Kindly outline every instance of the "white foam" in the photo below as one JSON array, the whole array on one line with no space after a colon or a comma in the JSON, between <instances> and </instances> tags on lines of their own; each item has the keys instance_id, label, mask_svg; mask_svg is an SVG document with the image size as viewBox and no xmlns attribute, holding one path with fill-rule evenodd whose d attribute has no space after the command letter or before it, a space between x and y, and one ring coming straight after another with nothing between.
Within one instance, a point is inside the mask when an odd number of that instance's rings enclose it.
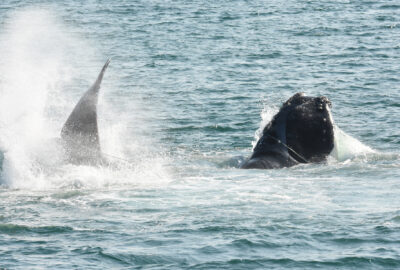
<instances>
[{"instance_id":1,"label":"white foam","mask_svg":"<svg viewBox=\"0 0 400 270\"><path fill-rule=\"evenodd\" d=\"M334 148L332 151L331 156L340 162L345 162L359 156L374 153L376 152L371 148L362 143L358 140L342 131L338 126L334 125Z\"/></svg>"},{"instance_id":2,"label":"white foam","mask_svg":"<svg viewBox=\"0 0 400 270\"><path fill-rule=\"evenodd\" d=\"M139 151L133 150L136 141L144 141L139 138L130 137L126 130L126 123L124 117L114 114L100 96L99 105L107 108L107 113L110 119L118 119L118 121L105 123L100 119L99 127L102 146L105 152L122 160L130 160L134 162L122 162L117 166L98 168L93 167L68 165L63 162L62 150L57 139L63 124L79 98L94 81L103 63L95 58L96 50L61 22L54 13L48 10L29 8L10 13L4 28L0 33L0 49L3 53L0 63L0 146L5 155L0 182L14 188L43 189L65 187L88 187L92 188L117 184L137 183L148 184L166 182L169 174L163 169L164 159L150 154L151 150L142 144ZM92 66L99 66L94 71ZM111 90L103 87L103 91Z\"/></svg>"},{"instance_id":3,"label":"white foam","mask_svg":"<svg viewBox=\"0 0 400 270\"><path fill-rule=\"evenodd\" d=\"M261 115L261 120L259 128L256 131L254 137L255 139L252 143L253 151L258 141L261 137L264 129L267 124L271 121L274 115L278 112L278 108L265 105L260 115Z\"/></svg>"}]
</instances>

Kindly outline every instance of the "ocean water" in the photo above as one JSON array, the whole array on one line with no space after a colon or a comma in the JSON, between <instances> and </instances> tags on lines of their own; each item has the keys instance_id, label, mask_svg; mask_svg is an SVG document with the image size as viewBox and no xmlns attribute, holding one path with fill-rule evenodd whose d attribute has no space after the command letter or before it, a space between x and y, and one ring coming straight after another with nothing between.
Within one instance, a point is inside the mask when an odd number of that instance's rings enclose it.
<instances>
[{"instance_id":1,"label":"ocean water","mask_svg":"<svg viewBox=\"0 0 400 270\"><path fill-rule=\"evenodd\" d=\"M0 269L400 269L400 6L398 1L383 0L337 1L227 1L87 1L3 0L0 4L0 157L2 164L0 180ZM236 167L243 157L249 156L260 131L287 98L300 90L311 96L324 95L331 99L335 130L335 149L325 164L307 164L276 170L241 170ZM101 144L105 154L116 165L99 167L79 166L63 163L57 141L62 126L78 99L94 81L104 62L111 56L112 60L103 81L98 109Z\"/></svg>"}]
</instances>

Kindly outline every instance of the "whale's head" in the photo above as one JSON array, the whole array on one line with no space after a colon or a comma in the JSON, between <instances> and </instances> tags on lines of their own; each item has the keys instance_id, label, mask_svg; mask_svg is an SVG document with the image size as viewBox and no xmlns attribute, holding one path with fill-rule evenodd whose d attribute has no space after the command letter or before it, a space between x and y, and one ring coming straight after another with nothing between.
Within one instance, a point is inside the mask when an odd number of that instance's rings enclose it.
<instances>
[{"instance_id":1,"label":"whale's head","mask_svg":"<svg viewBox=\"0 0 400 270\"><path fill-rule=\"evenodd\" d=\"M254 148L251 157L240 167L247 169L255 168L264 169L287 167L300 163L318 162L324 161L333 149L334 145L333 121L330 113L331 103L325 96L315 97L310 97L306 96L302 93L298 93L294 95L283 104L279 111L264 128L261 136Z\"/></svg>"},{"instance_id":2,"label":"whale's head","mask_svg":"<svg viewBox=\"0 0 400 270\"><path fill-rule=\"evenodd\" d=\"M296 93L284 103L281 109L287 111L286 124L286 143L288 147L288 151L291 156L299 162L319 162L325 160L332 150L334 146L334 139L333 122L330 110L332 105L328 98L324 96L316 97L311 97L307 96L303 93Z\"/></svg>"}]
</instances>

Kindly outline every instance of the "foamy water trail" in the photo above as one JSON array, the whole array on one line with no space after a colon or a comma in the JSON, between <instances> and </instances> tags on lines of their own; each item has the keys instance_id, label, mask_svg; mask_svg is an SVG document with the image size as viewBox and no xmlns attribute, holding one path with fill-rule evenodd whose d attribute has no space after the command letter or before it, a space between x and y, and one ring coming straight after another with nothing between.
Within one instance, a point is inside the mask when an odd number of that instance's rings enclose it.
<instances>
[{"instance_id":1,"label":"foamy water trail","mask_svg":"<svg viewBox=\"0 0 400 270\"><path fill-rule=\"evenodd\" d=\"M74 35L72 30L67 27L50 11L39 9L27 9L10 14L4 29L0 34L0 50L4 53L0 61L0 149L4 156L0 182L10 187L36 189L64 187L90 187L141 182L152 183L166 180L167 174L162 167L164 160L150 155L149 151L133 152L135 139L126 134L126 123L124 118L113 114L112 110L108 110L108 115L119 121L111 123L104 123L99 119L101 143L105 152L116 157L113 163L124 160L115 166L104 168L97 168L86 166L77 166L65 164L62 149L59 143L59 133L64 122L79 98L94 81L101 67L101 63L96 70L86 70L83 66L97 61L95 55L96 50L88 45L81 37ZM99 104L107 108L106 102L100 97ZM120 138L129 139L132 143L122 142ZM135 160L125 155L135 156ZM85 83L78 82L85 79Z\"/></svg>"}]
</instances>

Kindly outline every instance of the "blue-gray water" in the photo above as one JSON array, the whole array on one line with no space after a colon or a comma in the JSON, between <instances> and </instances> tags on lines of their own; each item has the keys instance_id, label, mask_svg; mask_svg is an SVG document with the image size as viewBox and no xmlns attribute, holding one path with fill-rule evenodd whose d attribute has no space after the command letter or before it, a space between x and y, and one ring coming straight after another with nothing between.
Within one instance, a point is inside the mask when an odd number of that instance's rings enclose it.
<instances>
[{"instance_id":1,"label":"blue-gray water","mask_svg":"<svg viewBox=\"0 0 400 270\"><path fill-rule=\"evenodd\" d=\"M395 269L400 268L400 132L400 6L398 1L298 1L25 1L3 0L0 6L0 147L4 156L0 193L0 268L13 269ZM248 156L256 139L255 133L277 110L282 102L299 90L311 95L325 95L333 102L333 118L338 126L336 151L326 164L303 165L277 170L239 170L235 166L241 156ZM95 79L102 65L111 56L112 61L104 79L99 107L99 125L103 151L118 165L96 168L61 163L56 139L66 118L81 95Z\"/></svg>"}]
</instances>

